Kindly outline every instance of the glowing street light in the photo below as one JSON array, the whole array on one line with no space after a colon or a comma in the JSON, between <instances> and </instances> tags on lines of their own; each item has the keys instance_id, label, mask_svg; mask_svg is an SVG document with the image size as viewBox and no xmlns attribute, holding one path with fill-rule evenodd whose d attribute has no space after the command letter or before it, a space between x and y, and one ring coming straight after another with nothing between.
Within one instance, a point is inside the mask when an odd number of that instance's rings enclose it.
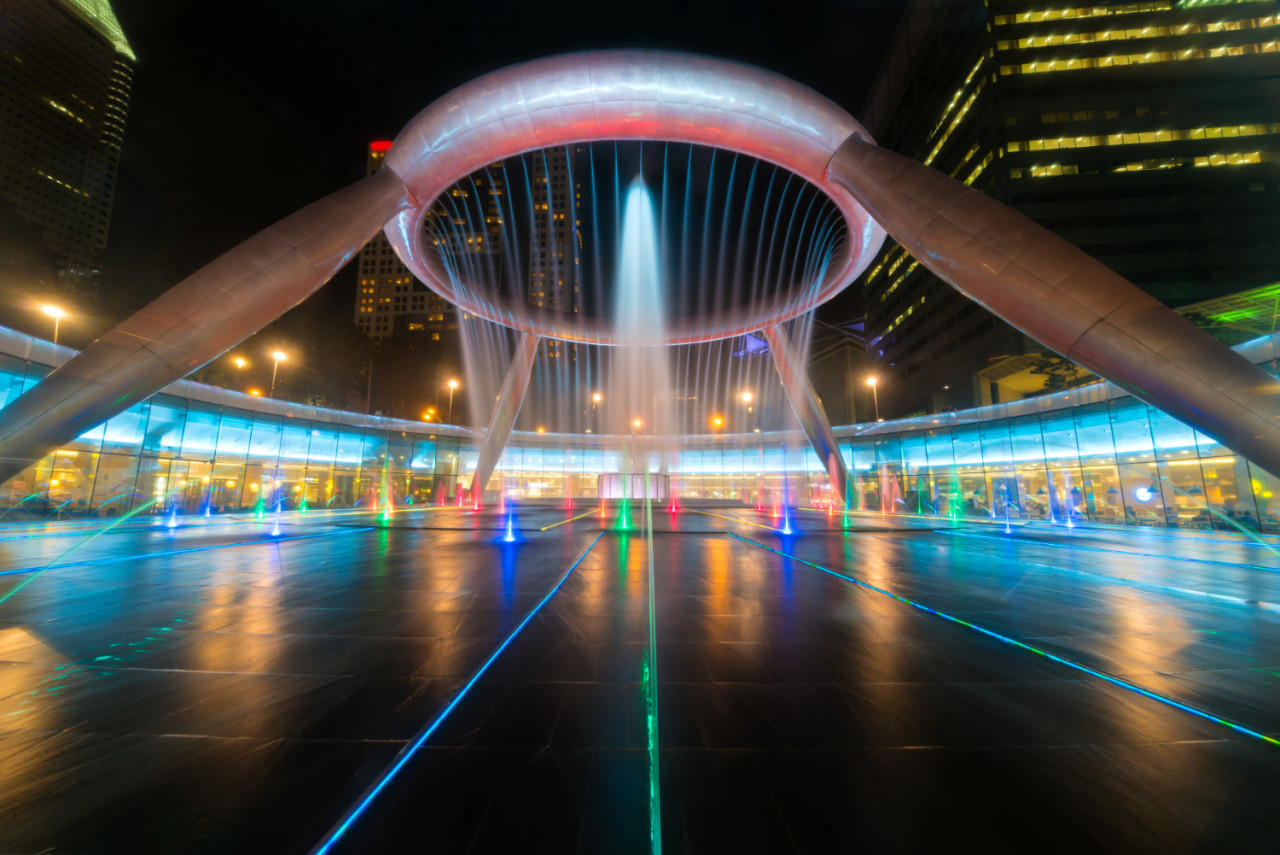
<instances>
[{"instance_id":1,"label":"glowing street light","mask_svg":"<svg viewBox=\"0 0 1280 855\"><path fill-rule=\"evenodd\" d=\"M450 379L447 384L449 389L449 399L447 423L452 425L452 404L454 392L460 385L456 379Z\"/></svg>"},{"instance_id":2,"label":"glowing street light","mask_svg":"<svg viewBox=\"0 0 1280 855\"><path fill-rule=\"evenodd\" d=\"M602 402L602 395L598 390L592 394L591 399L592 402L591 411L590 423L587 429L588 433L592 433L596 425L597 417L597 406Z\"/></svg>"},{"instance_id":3,"label":"glowing street light","mask_svg":"<svg viewBox=\"0 0 1280 855\"><path fill-rule=\"evenodd\" d=\"M871 375L866 380L866 384L872 388L875 413L875 415L877 422L881 420L879 416L878 407L878 392L877 387L878 383L878 379L875 375Z\"/></svg>"},{"instance_id":4,"label":"glowing street light","mask_svg":"<svg viewBox=\"0 0 1280 855\"><path fill-rule=\"evenodd\" d=\"M268 393L268 397L274 397L274 392L279 362L287 360L287 355L279 350L272 352L273 364L273 370L271 382Z\"/></svg>"},{"instance_id":5,"label":"glowing street light","mask_svg":"<svg viewBox=\"0 0 1280 855\"><path fill-rule=\"evenodd\" d=\"M543 426L537 426L536 431L539 434L544 434L545 432L545 427Z\"/></svg>"},{"instance_id":6,"label":"glowing street light","mask_svg":"<svg viewBox=\"0 0 1280 855\"><path fill-rule=\"evenodd\" d=\"M718 415L713 415L711 419L711 426L716 430L722 429L724 424L724 420L722 416Z\"/></svg>"},{"instance_id":7,"label":"glowing street light","mask_svg":"<svg viewBox=\"0 0 1280 855\"><path fill-rule=\"evenodd\" d=\"M237 356L233 357L232 361L236 368L243 370L248 366L247 360L242 357Z\"/></svg>"},{"instance_id":8,"label":"glowing street light","mask_svg":"<svg viewBox=\"0 0 1280 855\"><path fill-rule=\"evenodd\" d=\"M52 343L56 345L58 340L60 319L66 314L64 310L57 306L50 304L41 305L41 311L45 314L53 319L54 325Z\"/></svg>"},{"instance_id":9,"label":"glowing street light","mask_svg":"<svg viewBox=\"0 0 1280 855\"><path fill-rule=\"evenodd\" d=\"M254 388L250 388L248 391L249 394L253 396L261 396L262 394L261 390Z\"/></svg>"},{"instance_id":10,"label":"glowing street light","mask_svg":"<svg viewBox=\"0 0 1280 855\"><path fill-rule=\"evenodd\" d=\"M740 395L740 400L747 410L748 418L747 423L758 433L758 428L755 423L753 403L754 399L753 391L748 390L743 390Z\"/></svg>"}]
</instances>

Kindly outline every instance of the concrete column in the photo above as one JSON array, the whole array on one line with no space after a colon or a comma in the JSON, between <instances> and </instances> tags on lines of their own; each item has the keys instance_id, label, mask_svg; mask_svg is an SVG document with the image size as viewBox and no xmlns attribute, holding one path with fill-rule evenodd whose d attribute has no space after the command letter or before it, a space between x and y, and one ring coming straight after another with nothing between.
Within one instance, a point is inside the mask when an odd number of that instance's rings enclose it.
<instances>
[{"instance_id":1,"label":"concrete column","mask_svg":"<svg viewBox=\"0 0 1280 855\"><path fill-rule=\"evenodd\" d=\"M1272 472L1280 472L1280 382L1079 249L992 198L915 161L853 136L839 147L828 167L828 179L848 190L894 239L931 271L999 317L1065 357L1175 417Z\"/></svg>"},{"instance_id":2,"label":"concrete column","mask_svg":"<svg viewBox=\"0 0 1280 855\"><path fill-rule=\"evenodd\" d=\"M847 507L849 478L845 463L841 455L828 418L799 358L782 326L772 326L763 331L772 352L784 392L811 446L826 468L830 479L832 497L841 508Z\"/></svg>"},{"instance_id":3,"label":"concrete column","mask_svg":"<svg viewBox=\"0 0 1280 855\"><path fill-rule=\"evenodd\" d=\"M224 353L305 299L326 282L386 223L409 204L408 193L394 172L387 169L314 202L249 239L196 272L107 333L0 412L0 484L43 457Z\"/></svg>"},{"instance_id":4,"label":"concrete column","mask_svg":"<svg viewBox=\"0 0 1280 855\"><path fill-rule=\"evenodd\" d=\"M539 336L529 333L522 333L517 343L515 354L506 374L495 410L487 428L481 444L475 472L469 491L473 501L477 501L491 476L511 434L529 384L533 363L540 340Z\"/></svg>"}]
</instances>

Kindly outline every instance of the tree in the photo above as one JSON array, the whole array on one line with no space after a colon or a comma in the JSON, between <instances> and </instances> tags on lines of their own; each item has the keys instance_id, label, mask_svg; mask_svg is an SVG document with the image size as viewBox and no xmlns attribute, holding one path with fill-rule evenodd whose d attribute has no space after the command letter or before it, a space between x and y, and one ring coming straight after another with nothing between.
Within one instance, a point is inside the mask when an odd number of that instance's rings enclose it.
<instances>
[{"instance_id":1,"label":"tree","mask_svg":"<svg viewBox=\"0 0 1280 855\"><path fill-rule=\"evenodd\" d=\"M1056 392L1078 387L1096 381L1097 377L1061 355L1050 351L1040 354L1029 370L1032 375L1045 376L1044 389L1049 392Z\"/></svg>"}]
</instances>

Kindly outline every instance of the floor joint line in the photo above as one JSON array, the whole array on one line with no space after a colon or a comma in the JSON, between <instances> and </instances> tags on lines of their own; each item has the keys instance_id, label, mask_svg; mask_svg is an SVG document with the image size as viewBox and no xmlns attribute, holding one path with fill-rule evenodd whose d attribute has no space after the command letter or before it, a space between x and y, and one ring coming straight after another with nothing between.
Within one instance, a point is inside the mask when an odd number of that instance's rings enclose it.
<instances>
[{"instance_id":1,"label":"floor joint line","mask_svg":"<svg viewBox=\"0 0 1280 855\"><path fill-rule=\"evenodd\" d=\"M1034 653L1078 671L1134 693L1222 726L1242 735L1279 747L1280 740L1158 693L1064 657L1043 650L954 616L856 578L731 532L725 532L731 537L820 571L860 587L898 601L918 610L929 613L1009 645Z\"/></svg>"},{"instance_id":2,"label":"floor joint line","mask_svg":"<svg viewBox=\"0 0 1280 855\"><path fill-rule=\"evenodd\" d=\"M543 597L463 686L437 717L419 732L408 745L403 748L384 773L365 792L339 821L311 851L311 855L323 855L332 851L339 840L368 808L373 801L427 741L489 668L547 602L557 593L573 572L584 560L604 533L600 531L547 594Z\"/></svg>"}]
</instances>

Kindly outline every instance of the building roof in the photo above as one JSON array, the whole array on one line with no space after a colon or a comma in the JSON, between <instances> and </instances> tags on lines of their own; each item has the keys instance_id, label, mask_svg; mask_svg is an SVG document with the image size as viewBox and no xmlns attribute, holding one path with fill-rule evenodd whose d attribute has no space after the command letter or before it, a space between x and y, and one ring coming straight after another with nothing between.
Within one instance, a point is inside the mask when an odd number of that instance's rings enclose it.
<instances>
[{"instance_id":1,"label":"building roof","mask_svg":"<svg viewBox=\"0 0 1280 855\"><path fill-rule=\"evenodd\" d=\"M136 62L136 57L131 48L108 0L62 0L63 5L77 14L112 44L117 52Z\"/></svg>"},{"instance_id":2,"label":"building roof","mask_svg":"<svg viewBox=\"0 0 1280 855\"><path fill-rule=\"evenodd\" d=\"M1194 312L1204 316L1216 326L1230 328L1254 336L1269 335L1276 332L1280 324L1280 282L1269 285L1180 307L1178 311L1182 313Z\"/></svg>"}]
</instances>

